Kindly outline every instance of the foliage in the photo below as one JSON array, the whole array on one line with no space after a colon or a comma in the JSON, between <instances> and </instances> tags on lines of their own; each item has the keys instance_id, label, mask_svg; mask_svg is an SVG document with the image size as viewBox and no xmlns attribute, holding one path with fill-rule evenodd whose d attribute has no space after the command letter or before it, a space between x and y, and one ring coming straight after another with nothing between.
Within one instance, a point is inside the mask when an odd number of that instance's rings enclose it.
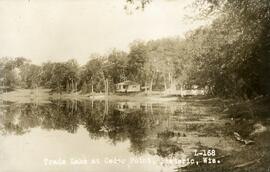
<instances>
[{"instance_id":1,"label":"foliage","mask_svg":"<svg viewBox=\"0 0 270 172\"><path fill-rule=\"evenodd\" d=\"M18 83L20 79L19 76L19 67L23 65L23 64L28 61L24 58L20 57L14 58L16 59L9 58L5 57L7 58L1 58L0 61L0 80L1 86L13 88L17 85L20 83Z\"/></svg>"},{"instance_id":2,"label":"foliage","mask_svg":"<svg viewBox=\"0 0 270 172\"><path fill-rule=\"evenodd\" d=\"M115 84L127 80L132 80L150 88L159 90L174 89L178 86L189 88L194 85L207 89L209 94L216 96L229 97L251 98L260 95L266 95L270 93L270 6L269 0L236 0L232 1L214 0L196 0L197 7L201 12L201 16L207 17L216 15L211 25L202 27L187 33L185 39L173 38L167 38L156 40L151 40L147 42L136 41L131 44L129 52L125 52L114 50L107 55L92 55L87 63L80 67L75 60L70 60L66 62L56 63L49 62L45 63L40 66L30 64L26 59L22 58L11 59L5 58L0 60L1 84L10 87L22 86L28 88L39 86L47 87L59 92L66 91L68 92L81 90L83 93L104 91L108 82L110 92L114 91ZM139 2L143 5L149 4L149 1L138 1L127 1L127 3L133 4Z\"/></svg>"},{"instance_id":3,"label":"foliage","mask_svg":"<svg viewBox=\"0 0 270 172\"><path fill-rule=\"evenodd\" d=\"M41 77L41 67L33 64L26 63L20 67L20 72L19 74L21 79L21 83L20 83L22 87L27 88L34 88L38 86L39 86Z\"/></svg>"},{"instance_id":4,"label":"foliage","mask_svg":"<svg viewBox=\"0 0 270 172\"><path fill-rule=\"evenodd\" d=\"M188 39L191 45L193 52L194 64L197 70L192 73L197 79L197 83L201 83L210 88L210 92L215 95L226 96L241 97L245 98L269 94L270 84L269 80L270 66L269 55L270 43L269 45L270 32L269 28L270 24L270 5L268 1L261 0L261 1L244 0L228 1L202 1L209 4L212 8L203 9L203 12L210 15L214 11L219 11L219 17L213 21L211 27L201 28L193 32Z\"/></svg>"},{"instance_id":5,"label":"foliage","mask_svg":"<svg viewBox=\"0 0 270 172\"><path fill-rule=\"evenodd\" d=\"M72 59L64 63L59 63L61 62L55 63L50 62L42 64L41 81L41 85L45 87L50 88L56 91L61 93L63 91L72 91L76 89L77 87L77 83L79 79L78 72L79 67L76 61Z\"/></svg>"}]
</instances>

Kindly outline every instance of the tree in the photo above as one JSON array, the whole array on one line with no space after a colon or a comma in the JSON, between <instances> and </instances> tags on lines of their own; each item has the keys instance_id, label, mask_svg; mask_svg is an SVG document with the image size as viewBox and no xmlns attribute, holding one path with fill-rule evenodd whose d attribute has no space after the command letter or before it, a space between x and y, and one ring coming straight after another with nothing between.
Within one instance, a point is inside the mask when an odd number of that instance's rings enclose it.
<instances>
[{"instance_id":1,"label":"tree","mask_svg":"<svg viewBox=\"0 0 270 172\"><path fill-rule=\"evenodd\" d=\"M1 58L0 61L0 78L3 86L10 88L13 88L17 86L20 79L19 76L19 70L20 66L21 66L28 61L24 58L22 57L18 57L14 59L10 58Z\"/></svg>"},{"instance_id":2,"label":"tree","mask_svg":"<svg viewBox=\"0 0 270 172\"><path fill-rule=\"evenodd\" d=\"M104 79L102 67L103 63L103 60L101 56L97 55L92 55L91 60L90 60L83 66L81 71L80 74L80 85L87 85L87 91L85 92L89 92L90 91L88 87L89 86L91 86L91 92L98 91L96 92L103 91L104 89L104 84L103 79Z\"/></svg>"},{"instance_id":3,"label":"tree","mask_svg":"<svg viewBox=\"0 0 270 172\"><path fill-rule=\"evenodd\" d=\"M41 67L33 64L26 63L20 67L20 72L19 74L21 79L20 81L20 85L25 88L35 88L39 86L41 81Z\"/></svg>"},{"instance_id":4,"label":"tree","mask_svg":"<svg viewBox=\"0 0 270 172\"><path fill-rule=\"evenodd\" d=\"M67 76L66 87L66 91L77 91L77 89L79 78L78 74L79 68L79 66L76 60L74 59L70 59L72 60L69 60L65 63L67 70L65 75Z\"/></svg>"},{"instance_id":5,"label":"tree","mask_svg":"<svg viewBox=\"0 0 270 172\"><path fill-rule=\"evenodd\" d=\"M145 62L147 57L147 48L143 42L136 41L131 44L130 51L127 57L128 59L127 72L128 78L134 81L138 81L142 86L144 83L143 81L145 80L145 75L144 70L143 72Z\"/></svg>"},{"instance_id":6,"label":"tree","mask_svg":"<svg viewBox=\"0 0 270 172\"><path fill-rule=\"evenodd\" d=\"M53 90L58 92L61 93L64 91L77 91L77 83L79 79L78 72L79 67L76 61L77 60L69 60L70 61L68 61L64 63L57 62L59 63L53 63L49 62L42 65L41 80L41 85L42 85Z\"/></svg>"},{"instance_id":7,"label":"tree","mask_svg":"<svg viewBox=\"0 0 270 172\"><path fill-rule=\"evenodd\" d=\"M201 44L200 48L204 51L199 51L196 60L200 64L197 66L201 69L199 73L207 78L208 84L212 89L213 94L225 96L225 95L243 97L252 97L262 94L264 95L269 94L269 73L270 69L269 54L269 40L270 32L269 34L270 5L268 1L260 0L259 1L245 0L228 1L224 2L218 0L216 1L203 1L214 8L207 9L205 13L209 15L216 11L219 13L219 17L214 21L211 27L198 31L204 34L197 34L197 38L201 38Z\"/></svg>"},{"instance_id":8,"label":"tree","mask_svg":"<svg viewBox=\"0 0 270 172\"><path fill-rule=\"evenodd\" d=\"M127 53L120 51L114 50L109 54L108 59L108 72L111 78L112 78L113 84L116 84L123 81L127 80L127 60Z\"/></svg>"},{"instance_id":9,"label":"tree","mask_svg":"<svg viewBox=\"0 0 270 172\"><path fill-rule=\"evenodd\" d=\"M190 78L185 80L190 84L197 84L203 87L207 85L212 95L248 98L260 95L269 95L270 91L270 61L269 56L270 42L270 4L268 0L260 0L256 1L250 0L236 0L232 1L214 0L197 0L195 4L200 11L200 15L206 18L215 15L215 19L210 26L198 29L189 34L186 38L184 49L185 56L192 59L177 69L174 77L181 75L182 78ZM143 7L151 1L149 1L140 0ZM184 64L175 61L177 66ZM126 1L130 3L135 4L135 1ZM183 59L180 55L178 59Z\"/></svg>"}]
</instances>

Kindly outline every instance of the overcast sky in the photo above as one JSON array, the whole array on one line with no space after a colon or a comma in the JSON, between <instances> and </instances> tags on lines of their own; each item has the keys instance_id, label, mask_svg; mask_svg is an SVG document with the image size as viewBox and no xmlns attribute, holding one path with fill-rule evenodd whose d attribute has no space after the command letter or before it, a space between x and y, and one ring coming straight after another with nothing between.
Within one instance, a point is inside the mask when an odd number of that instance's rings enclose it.
<instances>
[{"instance_id":1,"label":"overcast sky","mask_svg":"<svg viewBox=\"0 0 270 172\"><path fill-rule=\"evenodd\" d=\"M16 1L2 0L0 4L0 57L13 57L22 56L31 59L33 63L39 64L48 60L55 61L64 61L71 58L76 58L80 64L86 63L92 53L107 53L114 48L127 51L130 43L135 40L147 40L175 36L183 36L185 32L198 26L203 22L189 22L185 20L185 16L188 12L184 7L189 4L192 0L153 0L153 3L143 11L135 11L132 15L128 15L124 9L125 0L34 0L26 1L20 0Z\"/></svg>"}]
</instances>

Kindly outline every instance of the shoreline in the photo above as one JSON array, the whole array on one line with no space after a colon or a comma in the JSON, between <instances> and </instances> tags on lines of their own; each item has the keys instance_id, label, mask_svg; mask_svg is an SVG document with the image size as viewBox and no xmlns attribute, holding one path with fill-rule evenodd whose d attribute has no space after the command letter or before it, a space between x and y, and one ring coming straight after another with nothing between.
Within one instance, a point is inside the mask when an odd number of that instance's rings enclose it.
<instances>
[{"instance_id":1,"label":"shoreline","mask_svg":"<svg viewBox=\"0 0 270 172\"><path fill-rule=\"evenodd\" d=\"M108 96L103 93L96 93L93 95L88 94L72 93L65 93L61 94L57 93L51 93L51 89L44 89L38 88L40 89L16 89L13 91L8 92L0 94L0 100L5 101L7 101L19 103L36 103L34 102L43 103L49 103L51 99L75 100L102 100L117 101L121 101L152 102L174 102L178 100L177 96L168 97L164 97L162 94L146 95L139 94L135 95L125 95L109 94Z\"/></svg>"}]
</instances>

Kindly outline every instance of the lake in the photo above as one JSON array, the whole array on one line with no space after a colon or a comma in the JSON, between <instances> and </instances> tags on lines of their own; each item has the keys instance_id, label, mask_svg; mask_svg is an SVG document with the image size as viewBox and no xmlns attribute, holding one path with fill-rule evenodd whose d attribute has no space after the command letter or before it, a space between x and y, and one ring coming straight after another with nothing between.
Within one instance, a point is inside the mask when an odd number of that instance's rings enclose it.
<instances>
[{"instance_id":1,"label":"lake","mask_svg":"<svg viewBox=\"0 0 270 172\"><path fill-rule=\"evenodd\" d=\"M0 162L1 172L71 172L75 171L86 172L128 172L166 172L191 170L214 169L229 169L234 157L231 157L232 152L242 151L241 144L233 136L235 121L226 117L222 112L222 104L217 101L187 101L159 102L121 101L113 102L102 100L98 101L58 100L51 100L51 103L15 103L2 101L0 119Z\"/></svg>"}]
</instances>

